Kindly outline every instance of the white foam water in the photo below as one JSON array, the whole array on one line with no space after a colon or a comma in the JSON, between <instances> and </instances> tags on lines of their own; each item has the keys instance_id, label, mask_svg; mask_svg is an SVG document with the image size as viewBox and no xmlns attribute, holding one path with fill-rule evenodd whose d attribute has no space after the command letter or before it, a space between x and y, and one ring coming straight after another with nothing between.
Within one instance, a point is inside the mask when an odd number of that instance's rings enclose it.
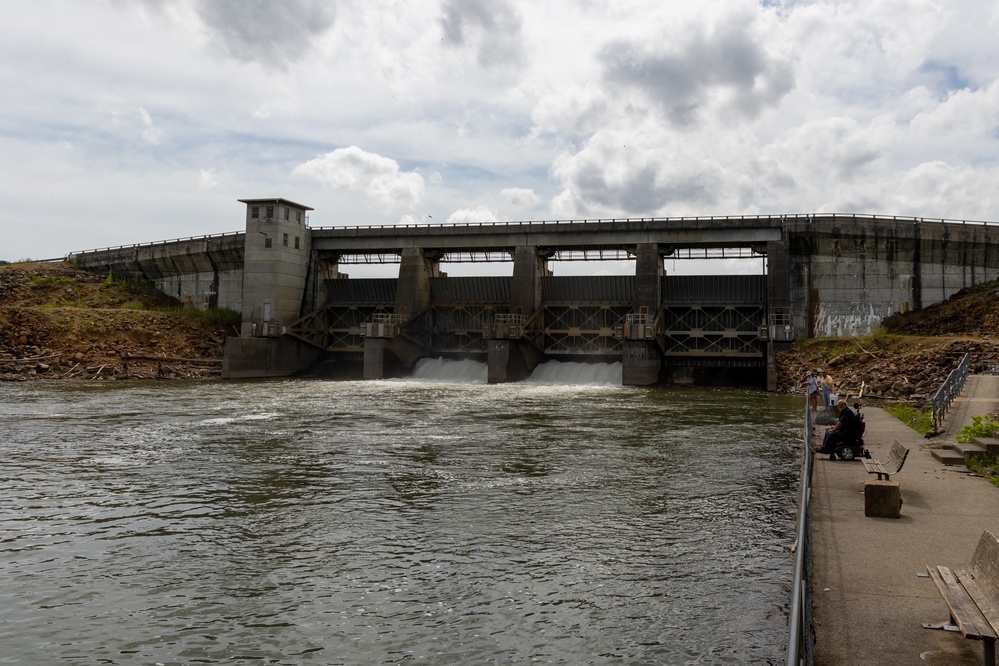
<instances>
[{"instance_id":1,"label":"white foam water","mask_svg":"<svg viewBox=\"0 0 999 666\"><path fill-rule=\"evenodd\" d=\"M526 383L569 385L609 385L620 386L622 382L622 366L621 362L613 363L592 363L548 361L537 366Z\"/></svg>"},{"instance_id":2,"label":"white foam water","mask_svg":"<svg viewBox=\"0 0 999 666\"><path fill-rule=\"evenodd\" d=\"M460 383L485 384L488 380L488 367L486 363L472 360L457 360L438 358L425 358L418 361L411 376L414 380Z\"/></svg>"},{"instance_id":3,"label":"white foam water","mask_svg":"<svg viewBox=\"0 0 999 666\"><path fill-rule=\"evenodd\" d=\"M530 377L522 382L527 384L620 386L622 382L622 363L593 363L548 361L537 366ZM456 383L484 384L488 382L488 367L486 363L469 359L457 360L438 358L424 358L417 362L410 379L420 381Z\"/></svg>"}]
</instances>

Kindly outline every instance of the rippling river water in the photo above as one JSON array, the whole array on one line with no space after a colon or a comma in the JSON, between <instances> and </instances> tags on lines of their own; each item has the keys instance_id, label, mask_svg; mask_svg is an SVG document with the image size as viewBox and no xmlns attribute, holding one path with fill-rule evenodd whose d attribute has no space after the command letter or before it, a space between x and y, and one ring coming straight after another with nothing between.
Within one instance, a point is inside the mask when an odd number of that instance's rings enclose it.
<instances>
[{"instance_id":1,"label":"rippling river water","mask_svg":"<svg viewBox=\"0 0 999 666\"><path fill-rule=\"evenodd\" d=\"M778 663L783 660L794 532L800 404L791 398L750 393L537 382L505 385L434 381L339 382L286 380L258 382L100 382L0 384L0 582L0 664L597 664Z\"/></svg>"}]
</instances>

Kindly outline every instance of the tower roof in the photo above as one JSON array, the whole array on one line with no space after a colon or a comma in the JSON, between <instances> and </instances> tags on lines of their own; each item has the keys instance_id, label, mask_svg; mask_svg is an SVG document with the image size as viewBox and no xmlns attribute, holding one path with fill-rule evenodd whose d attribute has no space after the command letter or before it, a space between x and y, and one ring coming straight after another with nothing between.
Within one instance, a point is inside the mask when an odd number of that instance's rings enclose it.
<instances>
[{"instance_id":1,"label":"tower roof","mask_svg":"<svg viewBox=\"0 0 999 666\"><path fill-rule=\"evenodd\" d=\"M282 198L262 198L260 199L240 199L237 201L250 205L285 205L309 211L314 210L313 208Z\"/></svg>"}]
</instances>

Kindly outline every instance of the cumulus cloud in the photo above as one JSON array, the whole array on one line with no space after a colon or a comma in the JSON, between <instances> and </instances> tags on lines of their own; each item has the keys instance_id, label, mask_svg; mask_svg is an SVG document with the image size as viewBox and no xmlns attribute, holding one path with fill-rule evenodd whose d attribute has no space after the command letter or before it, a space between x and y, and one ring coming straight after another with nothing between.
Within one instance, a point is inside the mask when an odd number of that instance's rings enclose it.
<instances>
[{"instance_id":1,"label":"cumulus cloud","mask_svg":"<svg viewBox=\"0 0 999 666\"><path fill-rule=\"evenodd\" d=\"M999 193L994 186L999 180L999 167L993 165L986 167L974 167L966 165L955 165L940 161L918 164L905 172L894 186L879 201L886 201L890 208L887 212L920 217L996 221L999 208Z\"/></svg>"},{"instance_id":2,"label":"cumulus cloud","mask_svg":"<svg viewBox=\"0 0 999 666\"><path fill-rule=\"evenodd\" d=\"M978 90L962 89L953 91L938 102L925 105L912 119L911 128L921 140L932 142L945 142L963 152L975 149L989 139L994 138L999 126L999 79L986 87Z\"/></svg>"},{"instance_id":3,"label":"cumulus cloud","mask_svg":"<svg viewBox=\"0 0 999 666\"><path fill-rule=\"evenodd\" d=\"M419 173L402 171L395 160L364 151L355 145L332 151L300 165L293 170L293 174L310 177L332 187L361 193L386 210L401 207L411 208L421 201L425 188L425 181Z\"/></svg>"},{"instance_id":4,"label":"cumulus cloud","mask_svg":"<svg viewBox=\"0 0 999 666\"><path fill-rule=\"evenodd\" d=\"M526 188L507 188L500 191L501 196L511 204L518 207L525 206L532 206L536 204L540 201L540 197L532 189Z\"/></svg>"},{"instance_id":5,"label":"cumulus cloud","mask_svg":"<svg viewBox=\"0 0 999 666\"><path fill-rule=\"evenodd\" d=\"M460 209L455 211L448 217L447 222L450 224L463 224L472 223L495 222L500 220L495 212L485 206L480 206L473 209Z\"/></svg>"},{"instance_id":6,"label":"cumulus cloud","mask_svg":"<svg viewBox=\"0 0 999 666\"><path fill-rule=\"evenodd\" d=\"M721 17L714 25L691 24L654 44L645 44L631 40L619 40L605 47L601 55L605 80L612 85L637 90L658 106L669 119L679 125L689 125L695 121L700 110L713 102L736 111L746 118L755 118L765 108L774 106L794 85L793 71L789 60L764 48L764 43L746 28L753 18L741 11Z\"/></svg>"},{"instance_id":7,"label":"cumulus cloud","mask_svg":"<svg viewBox=\"0 0 999 666\"><path fill-rule=\"evenodd\" d=\"M151 145L158 145L162 141L163 133L155 124L150 114L145 108L140 107L112 110L112 120L113 124L124 129L128 132L136 134L145 142Z\"/></svg>"},{"instance_id":8,"label":"cumulus cloud","mask_svg":"<svg viewBox=\"0 0 999 666\"><path fill-rule=\"evenodd\" d=\"M220 38L226 50L233 58L243 61L254 61L282 70L308 53L312 40L322 35L334 24L334 5L326 0L283 0L277 3L270 0L208 0L196 4L197 11L207 27Z\"/></svg>"},{"instance_id":9,"label":"cumulus cloud","mask_svg":"<svg viewBox=\"0 0 999 666\"><path fill-rule=\"evenodd\" d=\"M385 0L111 0L89 3L37 0L8 13L0 29L0 76L9 90L0 145L1 191L13 210L31 210L44 193L53 225L95 234L87 243L111 245L238 228L243 221L220 190L247 197L289 196L315 207L316 224L444 223L452 210L456 220L506 219L540 211L566 218L834 211L999 220L999 49L994 48L999 11L980 0L882 0L631 0L619 3L570 0L440 0L402 3ZM48 238L70 239L70 232L39 235L31 226L8 233L0 257L49 255ZM128 192L128 216L114 219L101 192ZM152 225L142 230L119 221L140 218ZM207 223L204 209L220 206Z\"/></svg>"},{"instance_id":10,"label":"cumulus cloud","mask_svg":"<svg viewBox=\"0 0 999 666\"><path fill-rule=\"evenodd\" d=\"M522 36L522 19L513 4L507 0L444 0L443 5L443 16L440 20L445 44L457 47L468 47L476 49L478 63L486 68L507 65L522 65L525 57Z\"/></svg>"},{"instance_id":11,"label":"cumulus cloud","mask_svg":"<svg viewBox=\"0 0 999 666\"><path fill-rule=\"evenodd\" d=\"M789 131L762 151L765 160L770 161L799 180L827 187L832 183L856 181L871 173L874 166L895 134L894 124L890 118L880 117L863 126L854 119L843 117L830 117L811 121Z\"/></svg>"},{"instance_id":12,"label":"cumulus cloud","mask_svg":"<svg viewBox=\"0 0 999 666\"><path fill-rule=\"evenodd\" d=\"M221 174L215 169L200 169L199 178L199 189L204 190L214 189L220 182L220 178Z\"/></svg>"},{"instance_id":13,"label":"cumulus cloud","mask_svg":"<svg viewBox=\"0 0 999 666\"><path fill-rule=\"evenodd\" d=\"M693 139L688 132L682 135L668 131L653 120L647 119L642 123L610 127L595 134L579 150L565 151L554 161L551 174L562 186L562 191L551 201L552 212L559 216L632 216L700 214L728 206L735 207L739 199L738 178L745 158L739 158L739 148L728 150L712 145L711 132L703 132Z\"/></svg>"}]
</instances>

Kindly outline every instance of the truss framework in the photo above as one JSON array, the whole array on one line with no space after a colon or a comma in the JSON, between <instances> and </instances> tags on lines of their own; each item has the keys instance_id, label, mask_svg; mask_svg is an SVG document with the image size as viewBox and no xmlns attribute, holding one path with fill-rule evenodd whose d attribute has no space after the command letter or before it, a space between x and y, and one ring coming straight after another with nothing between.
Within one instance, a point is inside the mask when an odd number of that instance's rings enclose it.
<instances>
[{"instance_id":1,"label":"truss framework","mask_svg":"<svg viewBox=\"0 0 999 666\"><path fill-rule=\"evenodd\" d=\"M363 352L364 346L361 325L365 322L374 320L377 315L390 314L393 306L389 304L374 305L328 305L304 316L288 327L288 334L303 341L330 352Z\"/></svg>"},{"instance_id":2,"label":"truss framework","mask_svg":"<svg viewBox=\"0 0 999 666\"><path fill-rule=\"evenodd\" d=\"M508 313L509 307L505 304L469 304L467 305L438 305L432 306L410 321L404 326L403 331L433 353L464 355L469 354L485 354L487 350L487 339L484 334L484 329L495 320L497 315Z\"/></svg>"},{"instance_id":3,"label":"truss framework","mask_svg":"<svg viewBox=\"0 0 999 666\"><path fill-rule=\"evenodd\" d=\"M664 354L668 356L726 356L759 357L763 355L764 347L760 340L760 328L766 323L766 307L763 303L731 304L689 304L663 307L661 343Z\"/></svg>"},{"instance_id":4,"label":"truss framework","mask_svg":"<svg viewBox=\"0 0 999 666\"><path fill-rule=\"evenodd\" d=\"M631 303L608 303L596 304L572 303L570 304L551 304L544 307L542 317L539 323L541 328L540 345L545 354L557 355L562 354L595 354L600 355L619 354L623 346L623 342L616 337L615 330L631 311Z\"/></svg>"},{"instance_id":5,"label":"truss framework","mask_svg":"<svg viewBox=\"0 0 999 666\"><path fill-rule=\"evenodd\" d=\"M765 303L713 303L703 304L664 305L655 320L653 337L665 357L762 357L766 347L759 334L767 323ZM548 355L616 355L623 351L622 327L637 316L649 319L648 315L634 315L631 303L571 303L548 303L523 325L523 337ZM403 333L434 354L481 355L486 353L490 326L511 316L506 303L434 305L408 320L402 328ZM288 334L329 352L364 352L363 324L391 316L394 304L383 304L328 305L299 319L288 327Z\"/></svg>"}]
</instances>

